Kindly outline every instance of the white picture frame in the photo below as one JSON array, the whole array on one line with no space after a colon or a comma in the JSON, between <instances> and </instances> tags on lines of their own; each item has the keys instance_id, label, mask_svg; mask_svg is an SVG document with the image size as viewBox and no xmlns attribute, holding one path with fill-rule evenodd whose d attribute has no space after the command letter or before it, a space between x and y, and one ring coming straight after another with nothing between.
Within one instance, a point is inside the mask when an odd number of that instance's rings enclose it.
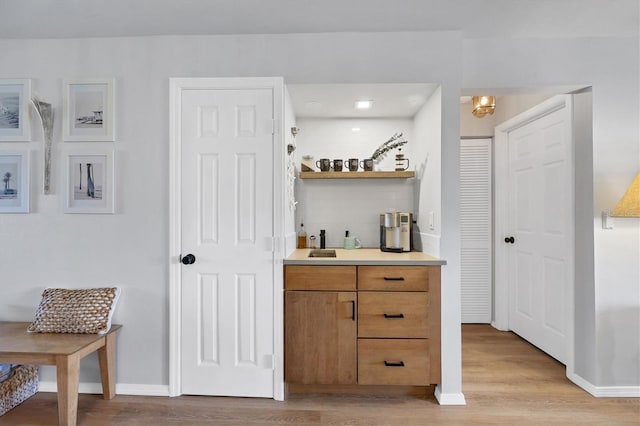
<instances>
[{"instance_id":1,"label":"white picture frame","mask_svg":"<svg viewBox=\"0 0 640 426\"><path fill-rule=\"evenodd\" d=\"M103 79L87 79L65 80L63 84L63 141L115 141L115 80L111 78Z\"/></svg>"},{"instance_id":2,"label":"white picture frame","mask_svg":"<svg viewBox=\"0 0 640 426\"><path fill-rule=\"evenodd\" d=\"M0 79L0 141L5 142L21 142L30 140L30 128L29 105L31 101L31 80L27 79Z\"/></svg>"},{"instance_id":3,"label":"white picture frame","mask_svg":"<svg viewBox=\"0 0 640 426\"><path fill-rule=\"evenodd\" d=\"M28 150L21 150L19 151L0 151L0 213L28 213L30 206L30 155Z\"/></svg>"},{"instance_id":4,"label":"white picture frame","mask_svg":"<svg viewBox=\"0 0 640 426\"><path fill-rule=\"evenodd\" d=\"M65 201L63 209L65 213L104 214L113 214L115 205L114 155L112 150L93 150L87 151L70 152L66 154L65 187Z\"/></svg>"}]
</instances>

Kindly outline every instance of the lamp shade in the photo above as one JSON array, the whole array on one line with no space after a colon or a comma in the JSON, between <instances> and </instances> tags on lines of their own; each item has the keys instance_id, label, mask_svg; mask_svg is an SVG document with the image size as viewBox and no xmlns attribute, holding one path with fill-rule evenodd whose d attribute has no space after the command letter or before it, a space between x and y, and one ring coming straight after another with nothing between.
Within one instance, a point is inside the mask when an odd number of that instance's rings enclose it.
<instances>
[{"instance_id":1,"label":"lamp shade","mask_svg":"<svg viewBox=\"0 0 640 426\"><path fill-rule=\"evenodd\" d=\"M615 217L640 217L640 173L638 173L632 183L627 190L625 194L616 206L611 215Z\"/></svg>"}]
</instances>

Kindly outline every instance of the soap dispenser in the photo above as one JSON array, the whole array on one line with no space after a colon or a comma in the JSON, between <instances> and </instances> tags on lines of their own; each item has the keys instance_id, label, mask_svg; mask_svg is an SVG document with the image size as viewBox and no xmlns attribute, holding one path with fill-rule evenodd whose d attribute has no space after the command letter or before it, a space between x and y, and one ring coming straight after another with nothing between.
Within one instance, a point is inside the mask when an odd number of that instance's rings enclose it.
<instances>
[{"instance_id":1,"label":"soap dispenser","mask_svg":"<svg viewBox=\"0 0 640 426\"><path fill-rule=\"evenodd\" d=\"M321 229L320 232L320 249L325 249L326 247L326 231L323 229Z\"/></svg>"}]
</instances>

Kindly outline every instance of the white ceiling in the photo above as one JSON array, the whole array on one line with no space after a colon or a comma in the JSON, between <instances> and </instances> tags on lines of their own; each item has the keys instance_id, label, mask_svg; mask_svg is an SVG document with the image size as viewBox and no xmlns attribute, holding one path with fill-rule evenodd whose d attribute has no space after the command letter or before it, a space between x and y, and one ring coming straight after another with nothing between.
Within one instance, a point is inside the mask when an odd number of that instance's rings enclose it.
<instances>
[{"instance_id":1,"label":"white ceiling","mask_svg":"<svg viewBox=\"0 0 640 426\"><path fill-rule=\"evenodd\" d=\"M255 34L344 32L445 31L460 31L463 38L520 37L638 36L640 19L638 0L293 0L0 0L0 39L33 38L72 38L172 35ZM428 84L384 85L288 85L297 117L412 117L421 104L418 100L428 98L437 86ZM353 101L362 98L374 99L374 108L364 112L354 112ZM462 94L476 94L471 89Z\"/></svg>"},{"instance_id":2,"label":"white ceiling","mask_svg":"<svg viewBox=\"0 0 640 426\"><path fill-rule=\"evenodd\" d=\"M56 38L177 35L230 34L266 34L336 32L441 31L448 30L461 31L464 38L503 37L548 37L625 36L638 34L638 0L288 0L0 0L0 38Z\"/></svg>"},{"instance_id":3,"label":"white ceiling","mask_svg":"<svg viewBox=\"0 0 640 426\"><path fill-rule=\"evenodd\" d=\"M392 118L412 118L438 86L435 84L288 84L287 88L292 99L292 106L298 118ZM357 110L354 103L359 100L373 100L372 108L365 110Z\"/></svg>"}]
</instances>

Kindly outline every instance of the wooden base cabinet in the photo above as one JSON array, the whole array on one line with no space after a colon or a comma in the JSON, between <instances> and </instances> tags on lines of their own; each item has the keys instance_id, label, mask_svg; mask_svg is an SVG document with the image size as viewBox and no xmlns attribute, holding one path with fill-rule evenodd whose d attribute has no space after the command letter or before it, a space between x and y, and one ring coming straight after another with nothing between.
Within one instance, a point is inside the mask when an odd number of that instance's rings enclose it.
<instances>
[{"instance_id":1,"label":"wooden base cabinet","mask_svg":"<svg viewBox=\"0 0 640 426\"><path fill-rule=\"evenodd\" d=\"M395 385L424 386L440 383L440 266L365 266L285 265L285 383L295 385Z\"/></svg>"},{"instance_id":2,"label":"wooden base cabinet","mask_svg":"<svg viewBox=\"0 0 640 426\"><path fill-rule=\"evenodd\" d=\"M285 298L285 315L287 319L285 329L286 380L292 383L307 384L356 384L356 321L355 314L356 292L299 291L287 291Z\"/></svg>"}]
</instances>

